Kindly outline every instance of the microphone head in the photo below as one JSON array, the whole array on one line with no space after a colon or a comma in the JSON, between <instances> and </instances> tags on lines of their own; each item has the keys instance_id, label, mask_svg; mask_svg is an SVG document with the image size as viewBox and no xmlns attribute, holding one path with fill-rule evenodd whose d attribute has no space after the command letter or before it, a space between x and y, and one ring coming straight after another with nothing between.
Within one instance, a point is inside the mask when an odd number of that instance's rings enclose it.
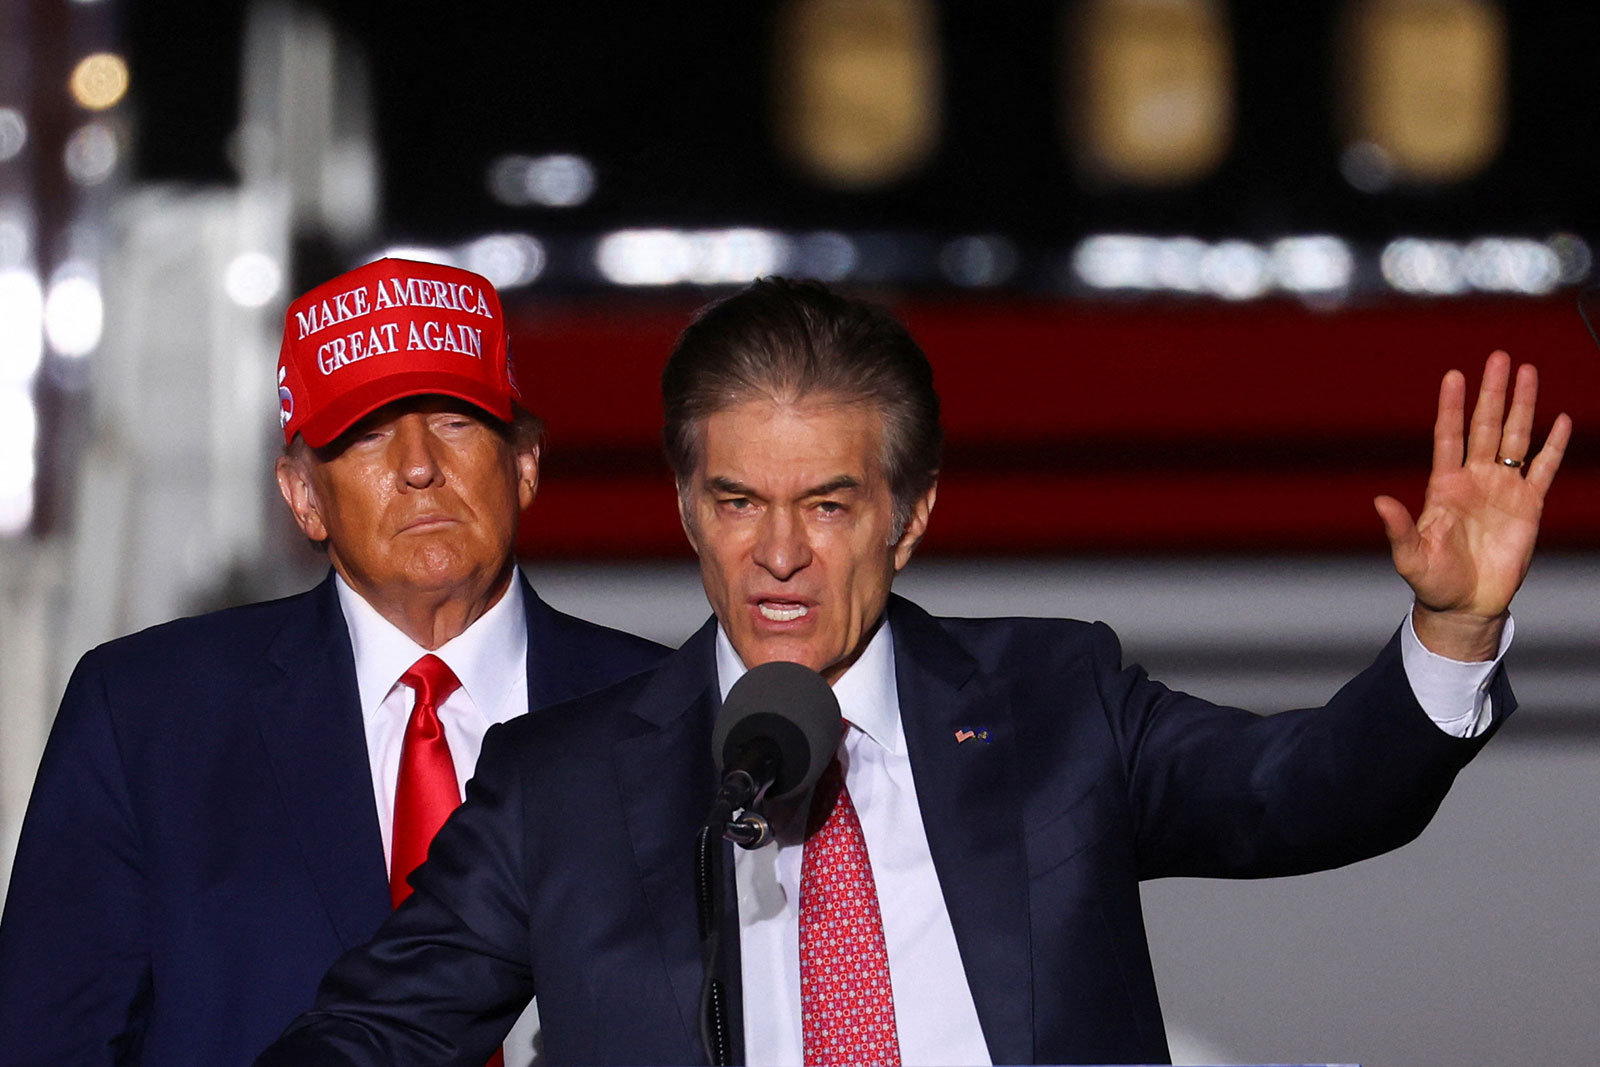
<instances>
[{"instance_id":1,"label":"microphone head","mask_svg":"<svg viewBox=\"0 0 1600 1067\"><path fill-rule=\"evenodd\" d=\"M831 687L818 673L803 665L778 661L753 667L732 686L717 718L712 737L712 753L719 772L752 740L764 737L775 744L780 754L778 773L767 793L770 799L780 799L803 792L816 782L836 751L842 734L842 714Z\"/></svg>"}]
</instances>

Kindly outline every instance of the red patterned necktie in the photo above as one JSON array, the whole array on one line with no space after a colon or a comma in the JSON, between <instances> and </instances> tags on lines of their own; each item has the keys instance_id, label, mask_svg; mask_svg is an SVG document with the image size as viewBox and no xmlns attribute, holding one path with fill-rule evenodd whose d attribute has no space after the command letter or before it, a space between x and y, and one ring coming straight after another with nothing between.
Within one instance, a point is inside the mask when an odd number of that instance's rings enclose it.
<instances>
[{"instance_id":1,"label":"red patterned necktie","mask_svg":"<svg viewBox=\"0 0 1600 1067\"><path fill-rule=\"evenodd\" d=\"M397 908L412 892L407 877L423 862L433 837L461 801L454 763L438 714L439 706L462 685L444 661L429 653L417 661L399 680L415 692L415 701L404 735L394 806L390 882L392 905ZM503 1067L503 1052L495 1050L485 1067Z\"/></svg>"},{"instance_id":2,"label":"red patterned necktie","mask_svg":"<svg viewBox=\"0 0 1600 1067\"><path fill-rule=\"evenodd\" d=\"M804 1063L809 1067L860 1067L866 1065L897 1067L901 1063L885 939L875 885L860 823L836 755L814 789L803 854L800 887L800 966Z\"/></svg>"}]
</instances>

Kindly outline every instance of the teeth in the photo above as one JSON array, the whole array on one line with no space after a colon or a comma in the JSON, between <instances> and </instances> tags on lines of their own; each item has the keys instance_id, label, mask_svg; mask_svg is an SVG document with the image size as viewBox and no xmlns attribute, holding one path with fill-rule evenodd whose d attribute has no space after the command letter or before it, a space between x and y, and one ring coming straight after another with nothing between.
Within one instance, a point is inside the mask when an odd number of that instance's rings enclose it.
<instances>
[{"instance_id":1,"label":"teeth","mask_svg":"<svg viewBox=\"0 0 1600 1067\"><path fill-rule=\"evenodd\" d=\"M789 621L799 618L806 614L808 609L802 605L795 605L783 607L762 601L758 606L760 613L767 619L780 622Z\"/></svg>"}]
</instances>

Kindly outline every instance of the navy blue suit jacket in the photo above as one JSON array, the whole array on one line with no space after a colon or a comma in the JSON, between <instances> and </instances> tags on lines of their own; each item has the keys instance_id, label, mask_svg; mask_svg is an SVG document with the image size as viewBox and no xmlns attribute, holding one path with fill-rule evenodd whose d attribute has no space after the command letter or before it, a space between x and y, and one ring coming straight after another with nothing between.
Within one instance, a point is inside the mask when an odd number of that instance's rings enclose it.
<instances>
[{"instance_id":1,"label":"navy blue suit jacket","mask_svg":"<svg viewBox=\"0 0 1600 1067\"><path fill-rule=\"evenodd\" d=\"M924 827L993 1063L1164 1062L1168 1055L1140 908L1139 880L1170 875L1251 877L1292 874L1340 865L1399 846L1423 829L1460 767L1484 742L1452 739L1436 728L1412 697L1395 641L1324 707L1261 717L1173 692L1121 664L1118 642L1106 626L1055 620L938 620L898 597L890 605L900 706ZM711 802L714 773L707 742L718 704L710 624L659 668L548 715L515 721L490 732L467 801L440 834L410 898L369 945L344 957L329 973L313 1010L260 1063L267 1065L480 1063L536 989L549 1064L690 1064L703 1062L696 1024L701 974L691 844ZM1498 718L1513 707L1503 678L1492 692ZM988 741L957 735L987 729Z\"/></svg>"},{"instance_id":2,"label":"navy blue suit jacket","mask_svg":"<svg viewBox=\"0 0 1600 1067\"><path fill-rule=\"evenodd\" d=\"M311 1002L319 978L340 953L367 940L390 913L388 882L374 802L350 641L331 577L305 594L162 625L99 647L82 658L70 682L44 755L22 833L0 933L0 1064L90 1064L219 1065L247 1063ZM650 642L567 616L542 603L524 581L528 639L528 690L533 709L571 699L653 665L666 650Z\"/></svg>"}]
</instances>

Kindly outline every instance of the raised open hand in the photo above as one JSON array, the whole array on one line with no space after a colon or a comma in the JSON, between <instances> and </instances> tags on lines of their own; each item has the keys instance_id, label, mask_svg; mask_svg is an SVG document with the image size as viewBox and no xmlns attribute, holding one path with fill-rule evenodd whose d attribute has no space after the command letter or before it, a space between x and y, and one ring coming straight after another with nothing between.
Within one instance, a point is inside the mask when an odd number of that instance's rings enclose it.
<instances>
[{"instance_id":1,"label":"raised open hand","mask_svg":"<svg viewBox=\"0 0 1600 1067\"><path fill-rule=\"evenodd\" d=\"M1565 413L1557 417L1542 448L1529 460L1538 380L1536 368L1526 363L1519 368L1508 412L1505 404L1511 364L1506 352L1494 352L1487 361L1469 429L1464 427L1465 377L1458 371L1448 371L1441 384L1435 429L1433 462L1421 513L1414 523L1408 510L1395 498L1381 495L1374 502L1390 541L1395 567L1415 593L1414 624L1422 643L1437 654L1460 660L1487 660L1495 655L1507 610L1530 565L1544 503L1570 437L1571 421Z\"/></svg>"}]
</instances>

